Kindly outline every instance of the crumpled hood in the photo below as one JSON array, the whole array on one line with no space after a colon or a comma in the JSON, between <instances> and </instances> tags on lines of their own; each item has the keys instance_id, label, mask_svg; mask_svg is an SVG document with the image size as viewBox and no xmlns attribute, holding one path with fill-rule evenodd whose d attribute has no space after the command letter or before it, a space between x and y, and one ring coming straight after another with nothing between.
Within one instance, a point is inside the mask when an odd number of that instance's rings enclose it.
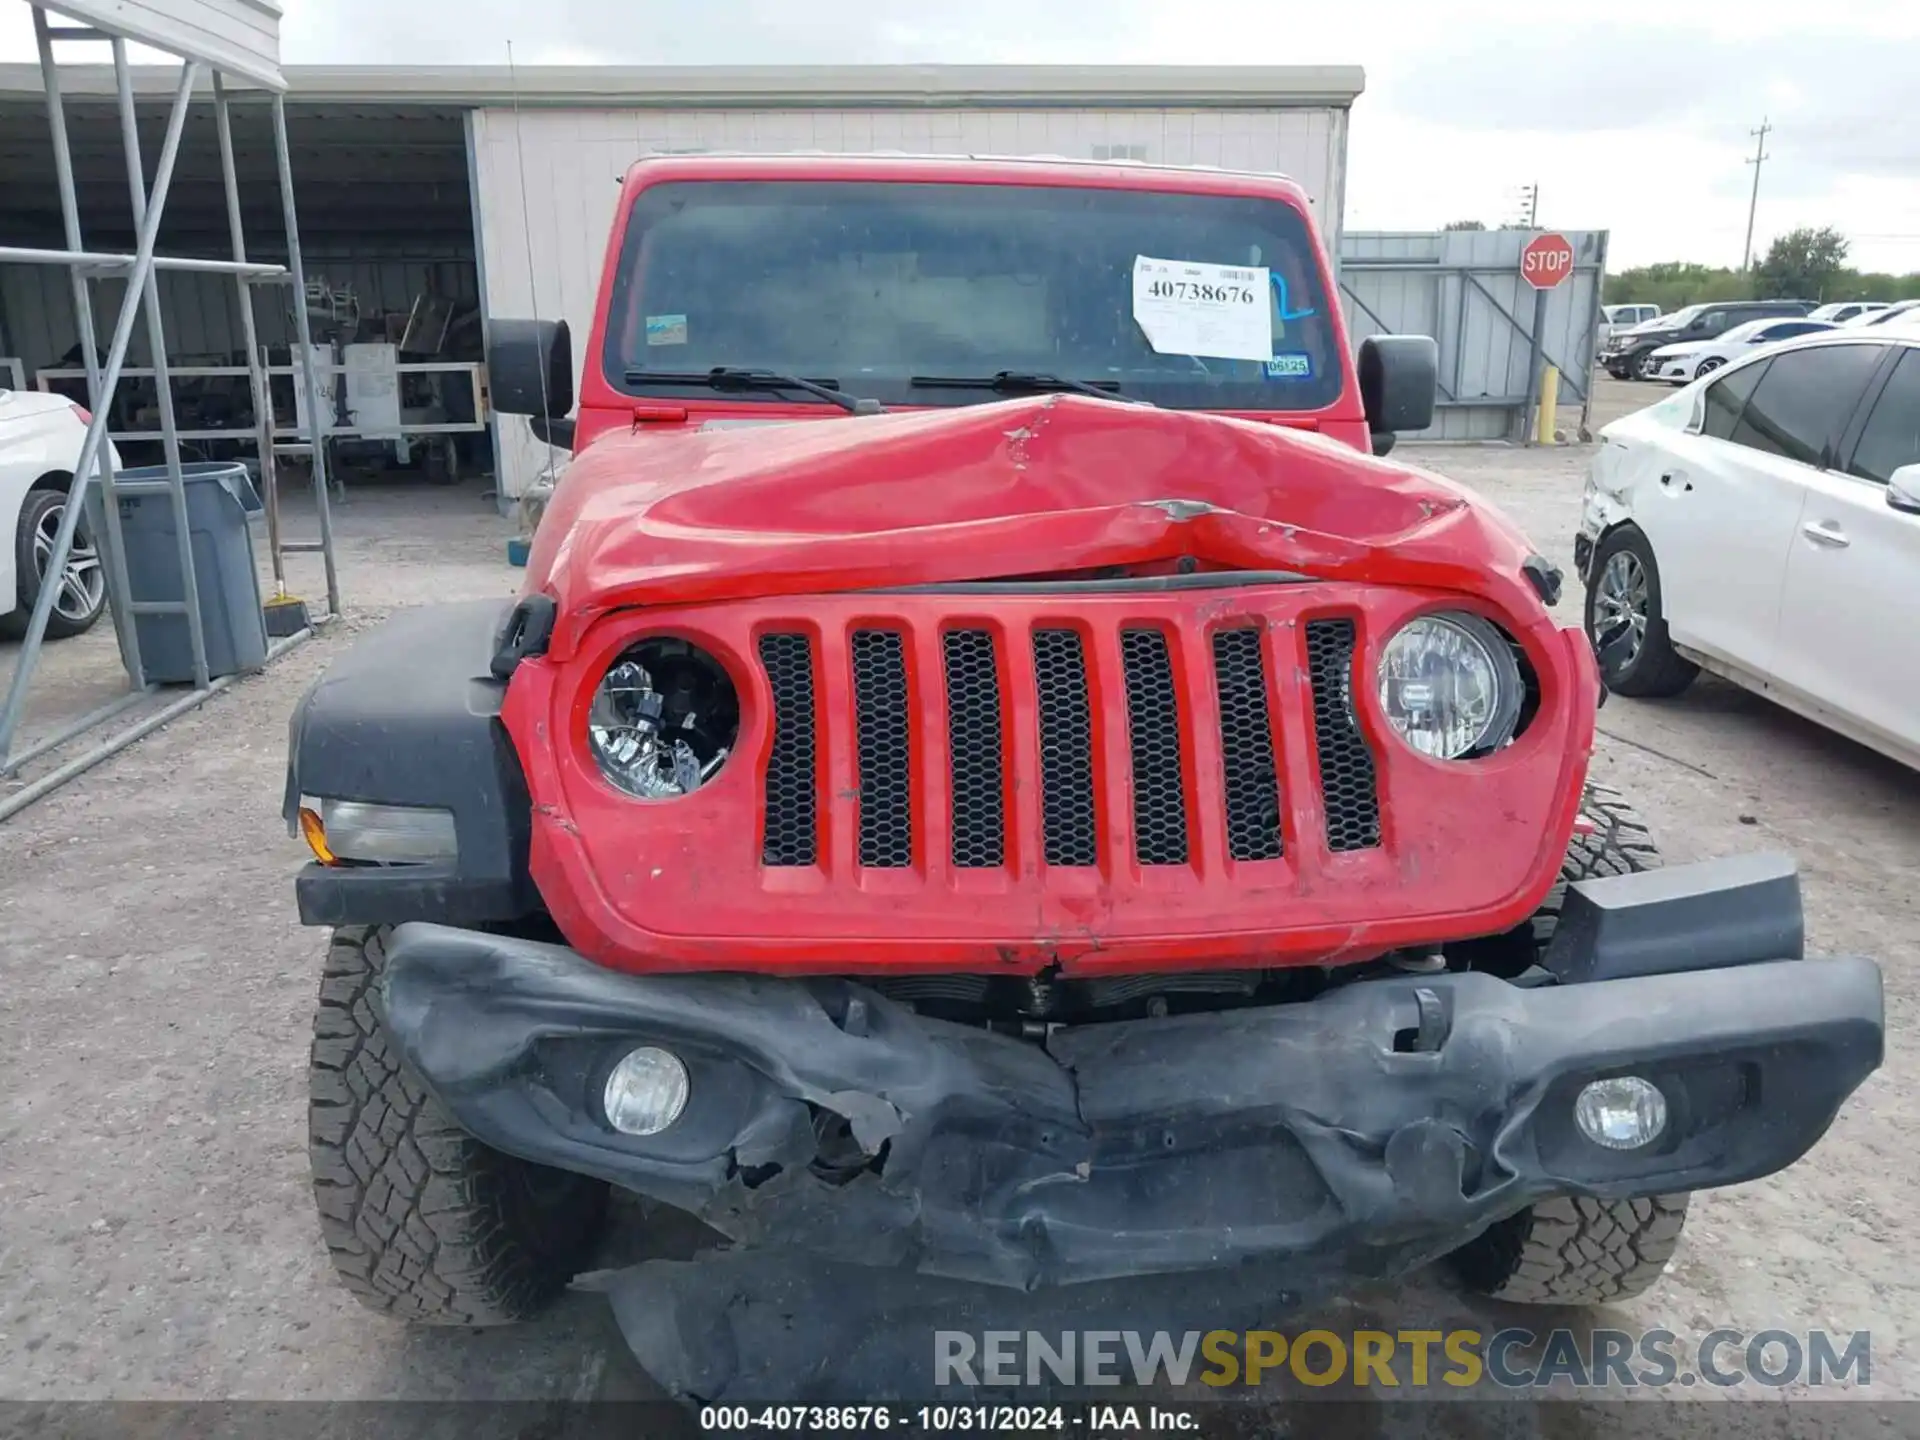
<instances>
[{"instance_id":1,"label":"crumpled hood","mask_svg":"<svg viewBox=\"0 0 1920 1440\"><path fill-rule=\"evenodd\" d=\"M1545 616L1521 571L1531 547L1516 527L1486 501L1440 477L1281 426L1063 394L949 409L777 425L604 437L573 462L544 518L530 556L526 592L551 594L559 608L549 654L567 659L595 616L624 607L1013 577L1192 557L1215 566L1299 571L1326 578L1436 587L1481 596L1525 623Z\"/></svg>"}]
</instances>

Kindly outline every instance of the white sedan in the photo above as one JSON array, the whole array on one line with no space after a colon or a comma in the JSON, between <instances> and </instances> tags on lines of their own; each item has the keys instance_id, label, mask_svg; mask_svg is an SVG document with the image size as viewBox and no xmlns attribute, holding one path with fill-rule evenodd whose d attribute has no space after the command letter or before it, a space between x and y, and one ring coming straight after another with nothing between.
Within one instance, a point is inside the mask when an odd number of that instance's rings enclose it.
<instances>
[{"instance_id":1,"label":"white sedan","mask_svg":"<svg viewBox=\"0 0 1920 1440\"><path fill-rule=\"evenodd\" d=\"M1715 339L1669 345L1654 350L1645 366L1648 377L1679 384L1690 382L1764 346L1836 328L1834 322L1798 317L1779 317L1754 320L1729 329Z\"/></svg>"},{"instance_id":2,"label":"white sedan","mask_svg":"<svg viewBox=\"0 0 1920 1440\"><path fill-rule=\"evenodd\" d=\"M60 395L0 388L0 639L23 636L50 559L88 421L87 412ZM58 590L45 632L52 638L68 638L90 629L104 609L105 587L101 561L83 522L57 580Z\"/></svg>"},{"instance_id":3,"label":"white sedan","mask_svg":"<svg viewBox=\"0 0 1920 1440\"><path fill-rule=\"evenodd\" d=\"M1920 627L1908 622L1920 559L1920 333L1886 327L1809 337L1741 359L1660 403L1604 427L1585 494L1574 559L1587 588L1585 622L1609 689L1625 696L1675 696L1704 668L1909 764L1920 768Z\"/></svg>"}]
</instances>

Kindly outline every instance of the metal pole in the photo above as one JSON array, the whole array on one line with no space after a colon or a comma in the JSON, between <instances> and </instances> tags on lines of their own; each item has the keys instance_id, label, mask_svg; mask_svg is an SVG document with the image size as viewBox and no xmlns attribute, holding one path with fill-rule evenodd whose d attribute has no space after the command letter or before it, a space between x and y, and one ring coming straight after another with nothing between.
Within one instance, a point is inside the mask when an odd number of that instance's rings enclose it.
<instances>
[{"instance_id":1,"label":"metal pole","mask_svg":"<svg viewBox=\"0 0 1920 1440\"><path fill-rule=\"evenodd\" d=\"M242 275L235 280L247 358L248 372L255 417L256 443L276 599L286 594L276 469L273 455L270 388L261 365L253 306L253 285ZM216 71L213 80L217 130L234 261L244 263L247 259L228 104L221 75Z\"/></svg>"},{"instance_id":2,"label":"metal pole","mask_svg":"<svg viewBox=\"0 0 1920 1440\"><path fill-rule=\"evenodd\" d=\"M1536 288L1533 321L1530 344L1525 404L1522 413L1523 438L1528 445L1533 444L1534 411L1539 399L1541 378L1540 371L1544 342L1548 291Z\"/></svg>"},{"instance_id":3,"label":"metal pole","mask_svg":"<svg viewBox=\"0 0 1920 1440\"><path fill-rule=\"evenodd\" d=\"M1763 117L1762 126L1750 132L1757 140L1755 157L1745 162L1753 166L1753 180L1748 221L1743 251L1742 273L1750 272L1752 265L1753 234L1757 209L1757 199L1761 167L1768 157L1764 151L1765 137L1772 128L1767 118Z\"/></svg>"},{"instance_id":4,"label":"metal pole","mask_svg":"<svg viewBox=\"0 0 1920 1440\"><path fill-rule=\"evenodd\" d=\"M173 502L180 573L191 648L195 686L202 689L211 683L185 489L176 413L172 394L158 281L151 268L142 286L151 363L161 424L163 450ZM124 39L115 36L111 44L134 222L143 223L148 206L132 86Z\"/></svg>"},{"instance_id":5,"label":"metal pole","mask_svg":"<svg viewBox=\"0 0 1920 1440\"><path fill-rule=\"evenodd\" d=\"M310 325L306 305L305 279L298 236L298 226L285 115L284 95L276 93L271 103L278 173L292 283L300 368L305 375L312 460L311 474L328 595L328 615L339 615L341 606L334 552L318 381L313 361Z\"/></svg>"},{"instance_id":6,"label":"metal pole","mask_svg":"<svg viewBox=\"0 0 1920 1440\"><path fill-rule=\"evenodd\" d=\"M1598 253L1594 279L1594 297L1589 312L1587 328L1581 344L1585 365L1582 387L1582 403L1579 436L1583 443L1591 439L1591 412L1595 385L1594 374L1597 358L1593 347L1603 309L1610 232L1601 231L1598 240Z\"/></svg>"},{"instance_id":7,"label":"metal pole","mask_svg":"<svg viewBox=\"0 0 1920 1440\"><path fill-rule=\"evenodd\" d=\"M81 252L84 248L60 83L45 11L35 5L33 15L47 103L66 240L69 251ZM114 489L112 448L110 444L101 448L96 472L102 488L102 510L106 534L100 538L109 596L123 605L129 594L122 527ZM80 269L68 267L92 411L107 415L113 407L113 391L102 386L90 286ZM146 684L137 630L129 619L121 635L125 662L136 691ZM84 504L84 470L70 489L68 505ZM115 614L116 630L121 630L119 614ZM0 744L0 759L7 753L4 744Z\"/></svg>"},{"instance_id":8,"label":"metal pole","mask_svg":"<svg viewBox=\"0 0 1920 1440\"><path fill-rule=\"evenodd\" d=\"M4 821L60 786L229 687L241 677L230 673L215 679L209 686L189 692L91 750L81 754L0 801L0 821ZM272 643L267 653L268 664L294 646L311 637L313 631L309 627Z\"/></svg>"},{"instance_id":9,"label":"metal pole","mask_svg":"<svg viewBox=\"0 0 1920 1440\"><path fill-rule=\"evenodd\" d=\"M152 200L138 233L134 267L130 273L101 379L102 394L111 394L118 382L143 291L153 272L153 253L199 63L185 62L155 174ZM24 709L26 693L53 606L55 587L41 585L4 706L0 706L0 759L6 756ZM84 478L94 470L106 440L108 417L105 408L91 416L76 465L76 480L58 530L48 565L48 574L58 573L67 562L80 516L79 499L84 495Z\"/></svg>"}]
</instances>

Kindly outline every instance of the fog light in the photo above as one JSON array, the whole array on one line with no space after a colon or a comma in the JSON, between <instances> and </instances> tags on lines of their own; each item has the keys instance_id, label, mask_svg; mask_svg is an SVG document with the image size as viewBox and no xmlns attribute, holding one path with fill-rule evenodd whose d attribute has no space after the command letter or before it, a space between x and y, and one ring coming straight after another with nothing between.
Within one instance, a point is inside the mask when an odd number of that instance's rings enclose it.
<instances>
[{"instance_id":1,"label":"fog light","mask_svg":"<svg viewBox=\"0 0 1920 1440\"><path fill-rule=\"evenodd\" d=\"M603 1097L603 1108L609 1124L621 1133L642 1137L656 1135L671 1126L683 1112L689 1096L689 1076L683 1063L671 1052L655 1047L639 1047L623 1057L608 1076Z\"/></svg>"},{"instance_id":2,"label":"fog light","mask_svg":"<svg viewBox=\"0 0 1920 1440\"><path fill-rule=\"evenodd\" d=\"M1576 1121L1582 1133L1595 1144L1614 1150L1633 1150L1652 1144L1666 1130L1667 1108L1663 1092L1651 1082L1638 1076L1623 1076L1593 1081L1580 1090L1574 1109Z\"/></svg>"}]
</instances>

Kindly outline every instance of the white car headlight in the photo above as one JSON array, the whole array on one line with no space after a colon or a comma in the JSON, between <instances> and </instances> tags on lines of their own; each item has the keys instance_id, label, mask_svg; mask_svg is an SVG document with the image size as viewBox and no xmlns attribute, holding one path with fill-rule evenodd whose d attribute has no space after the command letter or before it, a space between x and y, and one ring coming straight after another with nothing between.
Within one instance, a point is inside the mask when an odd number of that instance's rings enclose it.
<instances>
[{"instance_id":1,"label":"white car headlight","mask_svg":"<svg viewBox=\"0 0 1920 1440\"><path fill-rule=\"evenodd\" d=\"M1523 683L1507 639L1487 621L1461 612L1418 617L1393 635L1383 648L1378 667L1378 700L1389 725L1412 749L1436 759L1458 759L1495 750L1512 738L1523 698Z\"/></svg>"}]
</instances>

